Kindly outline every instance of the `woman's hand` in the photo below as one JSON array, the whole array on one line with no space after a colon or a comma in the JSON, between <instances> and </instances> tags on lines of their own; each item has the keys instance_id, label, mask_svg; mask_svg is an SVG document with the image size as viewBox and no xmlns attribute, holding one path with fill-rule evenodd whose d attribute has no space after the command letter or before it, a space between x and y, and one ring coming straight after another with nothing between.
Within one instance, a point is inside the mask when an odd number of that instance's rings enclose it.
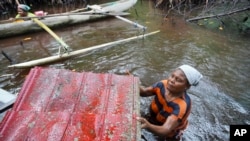
<instances>
[{"instance_id":1,"label":"woman's hand","mask_svg":"<svg viewBox=\"0 0 250 141\"><path fill-rule=\"evenodd\" d=\"M141 124L141 128L143 129L147 129L148 128L150 124L145 118L141 117L136 117L137 121L139 121Z\"/></svg>"}]
</instances>

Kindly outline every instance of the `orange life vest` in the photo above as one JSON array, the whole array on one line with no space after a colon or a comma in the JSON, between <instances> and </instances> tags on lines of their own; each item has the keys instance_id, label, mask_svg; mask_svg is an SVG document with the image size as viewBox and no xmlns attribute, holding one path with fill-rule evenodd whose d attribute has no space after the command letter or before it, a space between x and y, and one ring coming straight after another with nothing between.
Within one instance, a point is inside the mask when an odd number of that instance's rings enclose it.
<instances>
[{"instance_id":1,"label":"orange life vest","mask_svg":"<svg viewBox=\"0 0 250 141\"><path fill-rule=\"evenodd\" d=\"M187 93L186 93L181 97L174 99L173 101L167 102L165 98L165 91L168 84L168 82L167 80L163 80L153 85L154 91L154 92L156 95L150 106L151 111L155 114L155 118L159 123L163 124L170 115L174 115L177 117L180 124L179 125L173 132L170 136L174 136L179 130L183 130L187 127L188 123L188 121L187 119L190 113L191 109L191 100Z\"/></svg>"}]
</instances>

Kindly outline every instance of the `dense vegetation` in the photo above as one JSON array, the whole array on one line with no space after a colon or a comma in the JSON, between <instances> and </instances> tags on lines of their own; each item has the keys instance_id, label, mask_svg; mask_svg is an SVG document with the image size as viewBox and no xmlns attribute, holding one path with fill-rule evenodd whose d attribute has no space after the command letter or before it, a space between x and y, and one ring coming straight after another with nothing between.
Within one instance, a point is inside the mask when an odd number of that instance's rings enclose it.
<instances>
[{"instance_id":1,"label":"dense vegetation","mask_svg":"<svg viewBox=\"0 0 250 141\"><path fill-rule=\"evenodd\" d=\"M181 16L188 22L195 23L206 28L217 30L225 30L230 32L234 32L236 31L240 33L246 34L250 34L250 11L249 13L250 7L250 0L154 0L156 7L162 9L164 14L164 18L172 19L176 16Z\"/></svg>"}]
</instances>

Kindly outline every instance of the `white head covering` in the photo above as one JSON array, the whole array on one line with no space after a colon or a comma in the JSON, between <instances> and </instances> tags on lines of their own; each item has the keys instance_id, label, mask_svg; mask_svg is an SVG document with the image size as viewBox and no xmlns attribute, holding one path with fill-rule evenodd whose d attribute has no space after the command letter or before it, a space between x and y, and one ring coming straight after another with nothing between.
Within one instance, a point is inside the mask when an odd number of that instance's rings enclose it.
<instances>
[{"instance_id":1,"label":"white head covering","mask_svg":"<svg viewBox=\"0 0 250 141\"><path fill-rule=\"evenodd\" d=\"M202 75L199 71L192 67L188 65L183 65L178 68L181 69L184 73L190 85L195 86L199 83L200 80L203 76Z\"/></svg>"}]
</instances>

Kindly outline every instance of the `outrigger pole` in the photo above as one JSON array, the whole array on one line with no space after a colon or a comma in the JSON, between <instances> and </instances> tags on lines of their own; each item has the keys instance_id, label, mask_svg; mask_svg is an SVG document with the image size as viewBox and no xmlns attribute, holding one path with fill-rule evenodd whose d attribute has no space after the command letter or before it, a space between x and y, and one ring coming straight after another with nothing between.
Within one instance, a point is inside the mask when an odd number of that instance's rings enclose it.
<instances>
[{"instance_id":1,"label":"outrigger pole","mask_svg":"<svg viewBox=\"0 0 250 141\"><path fill-rule=\"evenodd\" d=\"M58 41L62 46L65 50L66 51L68 52L69 50L69 46L59 37L47 26L42 22L39 20L35 18L33 19L32 20L45 30L53 37L57 40L55 41ZM59 47L59 54L61 54L60 49Z\"/></svg>"},{"instance_id":2,"label":"outrigger pole","mask_svg":"<svg viewBox=\"0 0 250 141\"><path fill-rule=\"evenodd\" d=\"M141 35L128 38L111 42L102 44L79 50L75 51L72 51L68 53L64 53L60 55L52 56L35 60L22 63L11 65L7 67L11 68L28 68L32 67L46 64L51 63L57 61L63 60L89 51L106 47L111 46L115 46L113 45L127 42L137 39L140 39L160 32L159 30L157 31L156 31Z\"/></svg>"},{"instance_id":3,"label":"outrigger pole","mask_svg":"<svg viewBox=\"0 0 250 141\"><path fill-rule=\"evenodd\" d=\"M146 29L146 27L130 20L125 18L118 15L114 15L115 17L126 22L131 24L135 26L136 27L138 27L144 30L143 31L147 30ZM89 6L86 6L89 8L93 10L94 11L102 13L105 15L105 13L108 11L103 10L101 6L97 5L93 5Z\"/></svg>"}]
</instances>

